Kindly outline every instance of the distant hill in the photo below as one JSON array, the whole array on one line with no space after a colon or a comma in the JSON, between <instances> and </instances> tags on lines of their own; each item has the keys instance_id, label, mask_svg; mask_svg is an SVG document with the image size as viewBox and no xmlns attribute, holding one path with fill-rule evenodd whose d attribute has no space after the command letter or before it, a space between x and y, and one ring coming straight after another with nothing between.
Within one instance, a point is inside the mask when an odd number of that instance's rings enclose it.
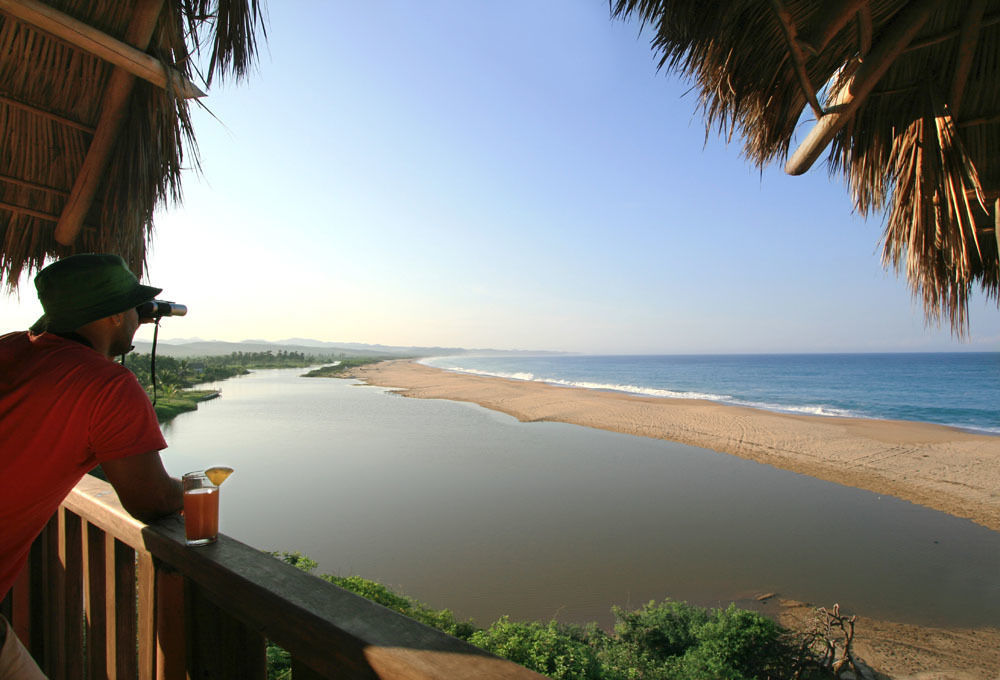
<instances>
[{"instance_id":1,"label":"distant hill","mask_svg":"<svg viewBox=\"0 0 1000 680\"><path fill-rule=\"evenodd\" d=\"M353 356L384 356L388 358L396 358L413 355L401 352L383 352L359 350L333 345L321 347L259 341L253 342L199 341L172 344L160 341L157 345L157 354L176 357L229 355L234 352L275 352L284 351L324 357L345 354ZM151 349L151 342L135 341L135 353L149 353Z\"/></svg>"},{"instance_id":2,"label":"distant hill","mask_svg":"<svg viewBox=\"0 0 1000 680\"><path fill-rule=\"evenodd\" d=\"M300 352L304 354L318 356L336 356L342 354L353 356L396 358L441 356L458 354L497 355L520 354L561 354L556 352L535 352L515 350L474 349L435 347L408 347L358 343L336 343L297 338L274 342L259 340L248 340L237 342L194 340L189 341L159 342L157 346L157 354L176 357L227 355L236 352ZM134 351L141 354L151 352L151 342L136 341Z\"/></svg>"}]
</instances>

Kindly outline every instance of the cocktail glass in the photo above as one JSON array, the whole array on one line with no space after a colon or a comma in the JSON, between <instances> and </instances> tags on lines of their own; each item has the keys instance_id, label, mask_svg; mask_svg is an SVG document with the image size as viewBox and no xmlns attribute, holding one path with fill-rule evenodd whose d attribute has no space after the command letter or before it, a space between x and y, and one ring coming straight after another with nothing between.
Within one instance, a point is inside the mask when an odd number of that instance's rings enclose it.
<instances>
[{"instance_id":1,"label":"cocktail glass","mask_svg":"<svg viewBox=\"0 0 1000 680\"><path fill-rule=\"evenodd\" d=\"M219 508L219 487L213 483L203 471L195 471L182 475L186 542L189 547L208 544L217 541Z\"/></svg>"}]
</instances>

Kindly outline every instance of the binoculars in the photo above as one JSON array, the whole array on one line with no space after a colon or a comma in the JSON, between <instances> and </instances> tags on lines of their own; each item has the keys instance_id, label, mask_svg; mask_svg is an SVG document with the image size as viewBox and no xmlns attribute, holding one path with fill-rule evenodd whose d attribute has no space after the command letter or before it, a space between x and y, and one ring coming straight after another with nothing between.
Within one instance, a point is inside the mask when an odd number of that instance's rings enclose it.
<instances>
[{"instance_id":1,"label":"binoculars","mask_svg":"<svg viewBox=\"0 0 1000 680\"><path fill-rule=\"evenodd\" d=\"M154 299L136 307L140 320L154 320L166 316L183 316L187 314L187 309L186 305L181 304L170 301L155 300Z\"/></svg>"}]
</instances>

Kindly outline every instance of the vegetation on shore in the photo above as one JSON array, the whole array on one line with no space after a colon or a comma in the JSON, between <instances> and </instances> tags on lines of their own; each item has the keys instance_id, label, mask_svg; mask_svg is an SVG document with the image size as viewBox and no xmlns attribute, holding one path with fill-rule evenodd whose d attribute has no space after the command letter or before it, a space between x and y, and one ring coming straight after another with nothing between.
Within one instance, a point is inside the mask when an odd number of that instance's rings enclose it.
<instances>
[{"instance_id":1,"label":"vegetation on shore","mask_svg":"<svg viewBox=\"0 0 1000 680\"><path fill-rule=\"evenodd\" d=\"M339 377L347 370L361 366L385 361L384 357L346 357L339 359L335 363L323 366L305 373L302 377Z\"/></svg>"},{"instance_id":2,"label":"vegetation on shore","mask_svg":"<svg viewBox=\"0 0 1000 680\"><path fill-rule=\"evenodd\" d=\"M376 582L356 576L343 577L320 573L319 578L556 680L741 680L795 678L811 679L834 678L842 665L829 653L831 641L827 635L792 633L760 613L729 606L725 609L707 609L673 601L651 602L632 612L614 606L615 624L612 632L606 632L593 623L581 627L557 622L516 622L505 616L485 628L457 619L449 609L435 610ZM267 651L269 680L290 680L290 655L279 647L269 644ZM319 564L295 551L270 554L304 571L313 572Z\"/></svg>"},{"instance_id":3,"label":"vegetation on shore","mask_svg":"<svg viewBox=\"0 0 1000 680\"><path fill-rule=\"evenodd\" d=\"M161 423L167 422L181 413L196 410L198 403L217 397L220 393L216 390L195 390L191 388L199 384L218 381L248 373L255 369L307 367L325 363L332 364L317 370L335 369L327 375L335 375L346 368L383 360L378 358L341 356L337 357L308 355L301 352L287 351L267 352L233 352L227 355L179 358L168 356L156 356L156 402L154 408ZM152 399L153 395L153 383L150 371L151 354L127 354L125 365L134 373Z\"/></svg>"}]
</instances>

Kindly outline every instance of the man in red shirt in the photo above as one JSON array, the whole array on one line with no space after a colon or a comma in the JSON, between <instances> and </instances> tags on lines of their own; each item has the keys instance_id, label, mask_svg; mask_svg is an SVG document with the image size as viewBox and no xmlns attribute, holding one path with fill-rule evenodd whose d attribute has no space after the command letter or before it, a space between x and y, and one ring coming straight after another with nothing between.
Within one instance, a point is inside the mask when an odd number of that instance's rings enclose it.
<instances>
[{"instance_id":1,"label":"man in red shirt","mask_svg":"<svg viewBox=\"0 0 1000 680\"><path fill-rule=\"evenodd\" d=\"M158 451L166 447L149 398L132 373L112 359L129 351L139 323L137 306L154 298L162 289L141 285L120 256L82 253L58 261L41 270L34 281L45 313L29 330L0 336L0 598L5 597L26 561L30 546L67 494L87 471L99 464L128 512L146 522L180 510L182 503L181 484L166 473ZM5 620L0 617L0 678L5 677L3 663L25 663L24 652Z\"/></svg>"}]
</instances>

